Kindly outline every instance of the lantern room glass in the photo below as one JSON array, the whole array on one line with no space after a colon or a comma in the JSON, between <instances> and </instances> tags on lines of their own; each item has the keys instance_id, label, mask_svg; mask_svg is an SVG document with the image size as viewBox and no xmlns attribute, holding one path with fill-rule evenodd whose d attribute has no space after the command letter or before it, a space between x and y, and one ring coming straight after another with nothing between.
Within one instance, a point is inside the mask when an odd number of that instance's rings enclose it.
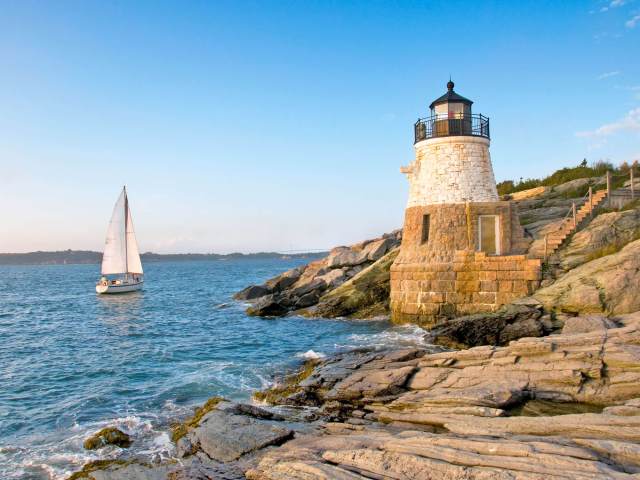
<instances>
[{"instance_id":1,"label":"lantern room glass","mask_svg":"<svg viewBox=\"0 0 640 480\"><path fill-rule=\"evenodd\" d=\"M462 135L467 135L471 134L472 125L471 118L471 106L462 102L446 102L436 105L431 109L432 115L433 126L437 136Z\"/></svg>"}]
</instances>

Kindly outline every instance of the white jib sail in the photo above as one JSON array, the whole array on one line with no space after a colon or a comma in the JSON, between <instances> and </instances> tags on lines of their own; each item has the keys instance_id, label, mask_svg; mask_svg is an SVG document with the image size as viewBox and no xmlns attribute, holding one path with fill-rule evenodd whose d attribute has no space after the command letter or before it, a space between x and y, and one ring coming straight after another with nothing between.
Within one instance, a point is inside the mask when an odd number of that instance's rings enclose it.
<instances>
[{"instance_id":1,"label":"white jib sail","mask_svg":"<svg viewBox=\"0 0 640 480\"><path fill-rule=\"evenodd\" d=\"M124 188L115 205L106 236L105 249L103 255L102 266L101 271L103 275L112 274L135 273L143 274L143 272L132 222L125 189Z\"/></svg>"},{"instance_id":2,"label":"white jib sail","mask_svg":"<svg viewBox=\"0 0 640 480\"><path fill-rule=\"evenodd\" d=\"M127 224L126 231L127 253L127 264L129 273L143 274L143 271L136 239L130 209L127 207Z\"/></svg>"}]
</instances>

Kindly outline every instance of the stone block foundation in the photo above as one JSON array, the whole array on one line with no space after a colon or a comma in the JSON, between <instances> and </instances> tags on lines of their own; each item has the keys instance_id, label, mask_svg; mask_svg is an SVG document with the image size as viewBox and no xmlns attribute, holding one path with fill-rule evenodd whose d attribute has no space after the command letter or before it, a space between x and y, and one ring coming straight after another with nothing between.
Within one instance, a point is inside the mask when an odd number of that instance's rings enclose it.
<instances>
[{"instance_id":1,"label":"stone block foundation","mask_svg":"<svg viewBox=\"0 0 640 480\"><path fill-rule=\"evenodd\" d=\"M453 253L453 258L443 262L433 261L427 262L394 264L391 270L391 309L393 321L417 323L424 326L432 326L446 319L469 314L495 311L501 306L521 297L532 294L539 286L541 275L541 261L537 259L530 259L523 255L488 256L484 253L465 250L458 250Z\"/></svg>"}]
</instances>

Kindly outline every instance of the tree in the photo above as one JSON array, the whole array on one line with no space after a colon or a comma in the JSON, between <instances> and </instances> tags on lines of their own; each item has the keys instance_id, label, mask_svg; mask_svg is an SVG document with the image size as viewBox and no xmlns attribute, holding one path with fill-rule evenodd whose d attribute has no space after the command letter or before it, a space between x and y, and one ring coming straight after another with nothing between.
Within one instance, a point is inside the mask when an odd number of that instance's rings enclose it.
<instances>
[{"instance_id":1,"label":"tree","mask_svg":"<svg viewBox=\"0 0 640 480\"><path fill-rule=\"evenodd\" d=\"M585 157L582 162L581 162L579 166L582 167L587 167L587 160Z\"/></svg>"}]
</instances>

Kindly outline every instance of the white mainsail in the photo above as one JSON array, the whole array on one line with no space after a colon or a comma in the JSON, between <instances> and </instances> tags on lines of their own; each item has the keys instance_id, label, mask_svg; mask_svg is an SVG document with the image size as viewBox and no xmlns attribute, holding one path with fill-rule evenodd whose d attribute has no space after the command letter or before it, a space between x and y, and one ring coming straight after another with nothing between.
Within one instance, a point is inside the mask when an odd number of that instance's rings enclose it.
<instances>
[{"instance_id":1,"label":"white mainsail","mask_svg":"<svg viewBox=\"0 0 640 480\"><path fill-rule=\"evenodd\" d=\"M142 274L143 272L136 240L125 187L123 190L116 203L108 228L103 256L101 271L103 275L111 274L134 273Z\"/></svg>"}]
</instances>

